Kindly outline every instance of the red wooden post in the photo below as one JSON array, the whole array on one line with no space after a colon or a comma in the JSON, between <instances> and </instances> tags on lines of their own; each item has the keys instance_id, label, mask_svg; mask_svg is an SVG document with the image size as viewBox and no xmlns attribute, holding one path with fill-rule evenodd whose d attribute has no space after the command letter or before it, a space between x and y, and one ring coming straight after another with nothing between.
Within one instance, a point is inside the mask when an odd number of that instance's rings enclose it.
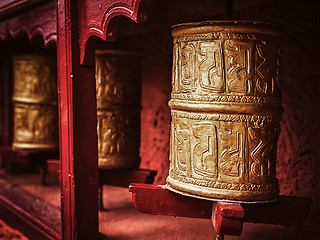
<instances>
[{"instance_id":1,"label":"red wooden post","mask_svg":"<svg viewBox=\"0 0 320 240\"><path fill-rule=\"evenodd\" d=\"M243 223L244 215L244 210L240 203L221 202L217 202L214 206L212 210L212 213L211 220L217 234L228 235L240 236L242 232Z\"/></svg>"},{"instance_id":2,"label":"red wooden post","mask_svg":"<svg viewBox=\"0 0 320 240\"><path fill-rule=\"evenodd\" d=\"M57 44L58 72L59 109L61 176L62 212L63 239L67 240L84 239L98 239L98 175L97 152L96 109L95 85L94 76L94 67L86 67L80 65L79 56L80 51L79 46L79 38L78 1L66 0L57 0L57 21L58 39Z\"/></svg>"},{"instance_id":3,"label":"red wooden post","mask_svg":"<svg viewBox=\"0 0 320 240\"><path fill-rule=\"evenodd\" d=\"M58 67L59 112L60 130L61 187L62 195L62 213L63 239L98 239L98 177L96 115L96 100L93 62L94 58L92 35L99 37L105 40L110 37L108 26L111 18L118 15L124 15L136 21L145 20L144 15L138 15L141 0L66 0L57 0L57 28L58 32L57 45ZM88 67L79 64L84 62Z\"/></svg>"}]
</instances>

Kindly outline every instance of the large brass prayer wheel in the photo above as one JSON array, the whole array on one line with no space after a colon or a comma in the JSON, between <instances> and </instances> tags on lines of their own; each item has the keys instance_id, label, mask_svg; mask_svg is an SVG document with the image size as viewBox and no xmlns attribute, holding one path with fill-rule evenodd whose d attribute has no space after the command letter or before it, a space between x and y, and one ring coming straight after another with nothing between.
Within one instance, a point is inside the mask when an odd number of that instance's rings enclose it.
<instances>
[{"instance_id":1,"label":"large brass prayer wheel","mask_svg":"<svg viewBox=\"0 0 320 240\"><path fill-rule=\"evenodd\" d=\"M280 35L275 26L268 24L249 22L218 22L208 21L204 22L183 24L173 26L172 34L174 38L172 90L171 100L169 102L172 117L170 147L170 168L167 180L167 188L178 193L199 198L225 200L245 202L266 202L276 200L279 190L276 175L276 157L277 141L282 113L280 89L279 51Z\"/></svg>"},{"instance_id":2,"label":"large brass prayer wheel","mask_svg":"<svg viewBox=\"0 0 320 240\"><path fill-rule=\"evenodd\" d=\"M13 78L14 82L13 93L14 118L13 141L13 149L17 150L32 151L43 151L54 150L58 148L58 123L57 100L56 62L48 56L32 55L13 56Z\"/></svg>"},{"instance_id":3,"label":"large brass prayer wheel","mask_svg":"<svg viewBox=\"0 0 320 240\"><path fill-rule=\"evenodd\" d=\"M141 100L141 87L142 59L140 54L133 50L115 49L96 50L96 86L97 108L97 124L98 146L98 164L100 168L106 169L127 168L139 166L140 162L140 122Z\"/></svg>"}]
</instances>

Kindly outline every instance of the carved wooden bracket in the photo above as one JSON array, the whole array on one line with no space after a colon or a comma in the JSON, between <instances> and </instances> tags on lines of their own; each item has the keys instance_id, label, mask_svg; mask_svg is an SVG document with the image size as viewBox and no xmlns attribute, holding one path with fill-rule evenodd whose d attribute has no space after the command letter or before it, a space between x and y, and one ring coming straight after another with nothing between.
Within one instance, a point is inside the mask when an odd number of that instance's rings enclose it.
<instances>
[{"instance_id":1,"label":"carved wooden bracket","mask_svg":"<svg viewBox=\"0 0 320 240\"><path fill-rule=\"evenodd\" d=\"M147 20L146 13L146 9L150 0L128 0L110 1L100 0L96 1L90 0L79 1L79 17L78 17L80 24L79 34L80 52L80 61L82 65L85 61L88 40L93 36L96 36L104 40L115 41L115 34L114 27L110 26L109 25L111 19L117 16L125 16L137 22L142 22ZM0 21L0 39L5 40L11 37L14 38L24 33L28 35L29 40L33 39L36 36L40 35L43 37L45 45L55 43L57 39L56 20L56 14L55 1L50 1L26 11L21 14L12 16ZM2 10L7 12L12 8ZM0 12L1 16L5 13ZM31 0L27 2L31 4ZM37 1L41 3L45 1Z\"/></svg>"},{"instance_id":2,"label":"carved wooden bracket","mask_svg":"<svg viewBox=\"0 0 320 240\"><path fill-rule=\"evenodd\" d=\"M55 43L57 39L56 22L56 16L55 1L48 1L47 3L40 5L22 13L18 15L11 16L0 21L0 39L5 40L9 38L15 38L23 34L27 34L29 39L30 40L39 35L43 37L45 47L52 43ZM6 9L7 12L11 9Z\"/></svg>"},{"instance_id":3,"label":"carved wooden bracket","mask_svg":"<svg viewBox=\"0 0 320 240\"><path fill-rule=\"evenodd\" d=\"M80 27L79 31L80 59L80 63L83 64L86 62L88 47L87 44L90 37L96 36L102 39L111 41L115 39L115 32L110 28L109 24L111 19L117 16L125 16L137 22L142 22L147 20L145 13L144 15L147 6L150 0L120 0L116 1L94 0L83 0L79 2L79 15Z\"/></svg>"}]
</instances>

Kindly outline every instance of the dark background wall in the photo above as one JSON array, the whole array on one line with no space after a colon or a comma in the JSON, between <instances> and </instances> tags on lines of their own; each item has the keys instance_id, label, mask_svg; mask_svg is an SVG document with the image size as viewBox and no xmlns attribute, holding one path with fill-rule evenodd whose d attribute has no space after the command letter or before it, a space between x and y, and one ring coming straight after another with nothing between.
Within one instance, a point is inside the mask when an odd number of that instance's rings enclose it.
<instances>
[{"instance_id":1,"label":"dark background wall","mask_svg":"<svg viewBox=\"0 0 320 240\"><path fill-rule=\"evenodd\" d=\"M234 19L260 21L274 23L283 27L283 68L282 91L284 113L281 125L281 131L278 143L277 166L277 177L280 183L280 194L285 195L298 196L311 198L314 202L307 220L291 234L281 234L276 229L273 235L261 235L259 239L320 239L320 146L320 81L319 77L320 61L320 4L316 1L305 0L269 1L256 1L234 0ZM167 104L170 97L171 87L172 45L172 38L170 34L170 25L182 22L205 20L224 19L225 1L186 1L153 1L150 12L150 20L148 24L143 24L136 27L128 23L123 29L144 29L142 32L131 37L123 37L124 41L143 48L145 55L142 94L142 121L141 146L142 168L154 169L158 171L156 179L156 184L164 184L168 171L169 163L168 159L169 145L170 110ZM241 239L252 239L249 233Z\"/></svg>"},{"instance_id":2,"label":"dark background wall","mask_svg":"<svg viewBox=\"0 0 320 240\"><path fill-rule=\"evenodd\" d=\"M319 92L320 86L319 72L320 56L320 30L319 3L316 1L304 1L292 0L290 1L278 1L262 6L237 12L236 16L243 19L247 19L271 22L282 26L284 30L283 45L283 71L282 92L284 113L281 125L281 131L278 143L277 166L277 177L280 183L280 193L284 195L299 196L307 197L313 199L314 203L309 216L303 227L314 232L319 231L320 225L320 151L319 147L320 143L320 96Z\"/></svg>"}]
</instances>

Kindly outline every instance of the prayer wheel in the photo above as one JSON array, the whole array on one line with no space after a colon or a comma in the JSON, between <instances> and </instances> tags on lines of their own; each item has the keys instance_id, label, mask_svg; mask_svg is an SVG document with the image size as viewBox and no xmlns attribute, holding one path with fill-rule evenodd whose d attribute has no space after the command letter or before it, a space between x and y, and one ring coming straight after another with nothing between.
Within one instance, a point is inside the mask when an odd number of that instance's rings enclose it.
<instances>
[{"instance_id":1,"label":"prayer wheel","mask_svg":"<svg viewBox=\"0 0 320 240\"><path fill-rule=\"evenodd\" d=\"M279 125L282 115L280 88L280 34L278 29L270 24L240 21L236 22L220 21L221 22L208 21L204 22L181 24L173 26L172 34L174 39L172 88L171 100L169 102L172 117L170 143L170 168L166 187L170 190L184 195L211 200L226 200L252 203L257 202L267 202L276 200L279 192L278 183L276 176L276 164L277 142L279 131Z\"/></svg>"},{"instance_id":2,"label":"prayer wheel","mask_svg":"<svg viewBox=\"0 0 320 240\"><path fill-rule=\"evenodd\" d=\"M97 108L97 124L98 146L98 162L99 168L106 169L127 168L139 166L140 162L140 126L141 96L141 89L142 59L140 54L134 50L116 49L105 49L96 51L96 86Z\"/></svg>"},{"instance_id":3,"label":"prayer wheel","mask_svg":"<svg viewBox=\"0 0 320 240\"><path fill-rule=\"evenodd\" d=\"M13 140L13 149L27 151L46 151L58 149L58 123L57 100L56 64L54 59L46 56L31 55L13 56L13 77L14 81L13 94L14 119Z\"/></svg>"}]
</instances>

